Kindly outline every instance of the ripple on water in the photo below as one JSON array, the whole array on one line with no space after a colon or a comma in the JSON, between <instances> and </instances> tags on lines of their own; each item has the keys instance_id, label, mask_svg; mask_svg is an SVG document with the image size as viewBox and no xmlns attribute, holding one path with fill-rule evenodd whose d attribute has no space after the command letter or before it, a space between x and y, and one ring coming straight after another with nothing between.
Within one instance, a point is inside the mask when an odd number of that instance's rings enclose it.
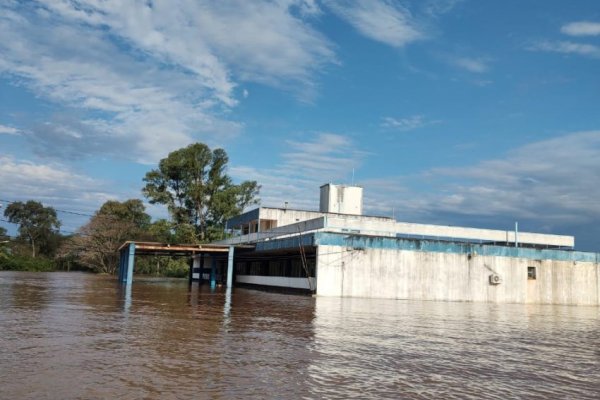
<instances>
[{"instance_id":1,"label":"ripple on water","mask_svg":"<svg viewBox=\"0 0 600 400\"><path fill-rule=\"evenodd\" d=\"M574 307L315 298L236 289L228 299L224 291L193 287L189 292L185 281L158 279L138 279L129 294L110 277L73 273L23 273L1 272L0 277L0 398L121 398L125 399L228 398L492 398L597 398L600 391L600 307Z\"/></svg>"}]
</instances>

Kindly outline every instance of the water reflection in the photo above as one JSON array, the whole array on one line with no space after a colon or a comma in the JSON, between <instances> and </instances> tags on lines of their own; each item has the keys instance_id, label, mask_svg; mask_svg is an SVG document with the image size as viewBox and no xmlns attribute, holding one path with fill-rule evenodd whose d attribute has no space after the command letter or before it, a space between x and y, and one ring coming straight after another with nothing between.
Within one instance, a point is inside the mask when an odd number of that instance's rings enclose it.
<instances>
[{"instance_id":1,"label":"water reflection","mask_svg":"<svg viewBox=\"0 0 600 400\"><path fill-rule=\"evenodd\" d=\"M600 308L476 304L317 298L266 293L236 288L211 290L209 285L187 287L187 281L139 278L129 290L110 277L82 274L46 274L0 273L0 398L195 398L505 398L509 397L550 398L594 398L599 391Z\"/></svg>"}]
</instances>

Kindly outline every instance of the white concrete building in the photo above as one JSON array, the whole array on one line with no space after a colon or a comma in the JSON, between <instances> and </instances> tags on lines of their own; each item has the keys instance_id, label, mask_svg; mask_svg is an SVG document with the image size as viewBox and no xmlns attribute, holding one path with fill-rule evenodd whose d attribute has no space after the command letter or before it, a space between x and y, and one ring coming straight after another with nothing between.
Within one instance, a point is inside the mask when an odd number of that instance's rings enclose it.
<instances>
[{"instance_id":1,"label":"white concrete building","mask_svg":"<svg viewBox=\"0 0 600 400\"><path fill-rule=\"evenodd\" d=\"M307 290L322 296L370 297L401 299L600 305L600 254L573 251L575 237L558 235L398 222L390 218L362 215L362 188L327 184L321 187L320 212L261 207L229 220L227 226L239 235L218 243L222 245L245 245L251 248L236 251L234 284ZM223 260L215 260L215 268L224 271Z\"/></svg>"}]
</instances>

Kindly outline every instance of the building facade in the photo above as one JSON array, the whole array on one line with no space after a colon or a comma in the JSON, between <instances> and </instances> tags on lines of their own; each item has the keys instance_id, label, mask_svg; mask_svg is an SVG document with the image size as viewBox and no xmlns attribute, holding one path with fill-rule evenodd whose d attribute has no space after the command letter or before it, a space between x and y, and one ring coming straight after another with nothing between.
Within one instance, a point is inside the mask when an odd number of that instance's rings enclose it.
<instances>
[{"instance_id":1,"label":"building facade","mask_svg":"<svg viewBox=\"0 0 600 400\"><path fill-rule=\"evenodd\" d=\"M237 235L217 244L224 245L247 245L245 249L236 251L233 274L234 284L313 292L320 296L363 297L397 299L587 305L600 305L600 254L574 251L574 237L536 233L398 222L391 218L361 215L362 207L362 189L328 184L321 187L320 212L261 207L229 220L226 226ZM221 265L217 270L224 274L224 260L214 260Z\"/></svg>"}]
</instances>

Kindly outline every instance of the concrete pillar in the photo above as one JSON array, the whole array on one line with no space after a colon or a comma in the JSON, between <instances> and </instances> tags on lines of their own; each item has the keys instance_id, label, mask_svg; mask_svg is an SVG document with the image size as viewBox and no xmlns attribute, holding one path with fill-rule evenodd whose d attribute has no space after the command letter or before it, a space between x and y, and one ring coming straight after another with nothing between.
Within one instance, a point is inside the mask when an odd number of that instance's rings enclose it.
<instances>
[{"instance_id":1,"label":"concrete pillar","mask_svg":"<svg viewBox=\"0 0 600 400\"><path fill-rule=\"evenodd\" d=\"M210 281L210 285L211 289L217 288L216 287L216 274L217 262L216 258L213 253L213 255L211 255L211 266Z\"/></svg>"},{"instance_id":2,"label":"concrete pillar","mask_svg":"<svg viewBox=\"0 0 600 400\"><path fill-rule=\"evenodd\" d=\"M133 276L135 257L135 243L130 243L129 248L128 256L127 271L127 276L126 281L127 285L131 285L133 280Z\"/></svg>"},{"instance_id":3,"label":"concrete pillar","mask_svg":"<svg viewBox=\"0 0 600 400\"><path fill-rule=\"evenodd\" d=\"M234 246L229 246L228 258L227 279L227 288L231 288L233 283L233 276L234 256Z\"/></svg>"}]
</instances>

